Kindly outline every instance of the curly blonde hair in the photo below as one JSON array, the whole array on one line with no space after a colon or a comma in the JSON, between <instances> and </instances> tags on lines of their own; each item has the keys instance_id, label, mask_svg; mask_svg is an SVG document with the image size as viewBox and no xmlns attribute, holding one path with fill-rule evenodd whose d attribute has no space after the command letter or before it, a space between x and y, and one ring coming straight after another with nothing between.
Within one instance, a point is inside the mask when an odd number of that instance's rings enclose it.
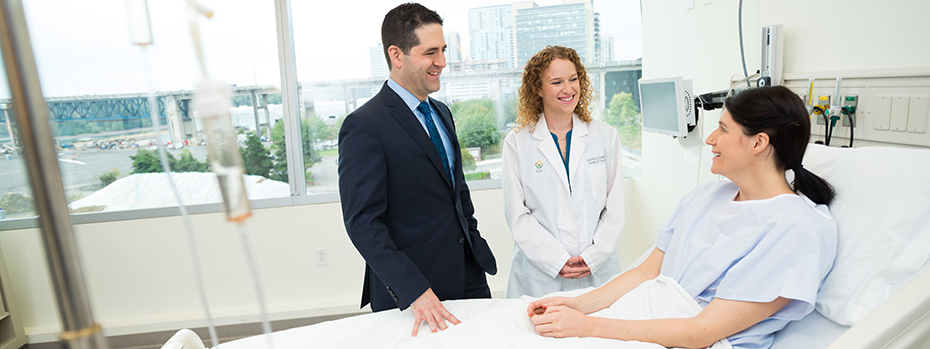
<instances>
[{"instance_id":1,"label":"curly blonde hair","mask_svg":"<svg viewBox=\"0 0 930 349\"><path fill-rule=\"evenodd\" d=\"M532 131L544 109L542 99L539 95L542 85L542 80L552 61L556 59L566 59L573 63L576 69L580 86L580 94L574 111L583 122L588 123L592 120L589 110L589 104L592 99L590 81L579 56L574 49L561 46L548 46L540 51L527 62L522 77L522 85L519 90L520 98L516 119L515 131L529 126Z\"/></svg>"}]
</instances>

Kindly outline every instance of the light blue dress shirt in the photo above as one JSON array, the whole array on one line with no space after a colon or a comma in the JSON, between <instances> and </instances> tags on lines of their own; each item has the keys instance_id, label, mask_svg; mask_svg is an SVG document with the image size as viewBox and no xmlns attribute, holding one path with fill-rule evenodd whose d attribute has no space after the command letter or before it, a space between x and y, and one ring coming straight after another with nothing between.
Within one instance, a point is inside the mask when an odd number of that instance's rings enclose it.
<instances>
[{"instance_id":1,"label":"light blue dress shirt","mask_svg":"<svg viewBox=\"0 0 930 349\"><path fill-rule=\"evenodd\" d=\"M428 136L429 132L426 125L425 116L416 108L422 101L390 78L388 78L387 83L390 88L400 96L414 114ZM449 168L454 170L455 161L453 147L448 133L440 115L432 104L429 103L430 109L433 119L441 138L447 154L447 159L449 159Z\"/></svg>"}]
</instances>

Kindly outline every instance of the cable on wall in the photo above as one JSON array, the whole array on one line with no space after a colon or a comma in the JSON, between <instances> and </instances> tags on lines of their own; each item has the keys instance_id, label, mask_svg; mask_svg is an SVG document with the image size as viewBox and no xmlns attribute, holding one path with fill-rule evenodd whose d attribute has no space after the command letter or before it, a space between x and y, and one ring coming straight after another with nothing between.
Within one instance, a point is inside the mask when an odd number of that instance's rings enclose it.
<instances>
[{"instance_id":1,"label":"cable on wall","mask_svg":"<svg viewBox=\"0 0 930 349\"><path fill-rule=\"evenodd\" d=\"M747 71L745 55L744 50L743 40L742 19L742 5L743 1L741 0L739 1L738 20L739 37L740 47L740 51L742 60L742 64L745 80L746 78L747 87L751 87L749 80L748 71Z\"/></svg>"}]
</instances>

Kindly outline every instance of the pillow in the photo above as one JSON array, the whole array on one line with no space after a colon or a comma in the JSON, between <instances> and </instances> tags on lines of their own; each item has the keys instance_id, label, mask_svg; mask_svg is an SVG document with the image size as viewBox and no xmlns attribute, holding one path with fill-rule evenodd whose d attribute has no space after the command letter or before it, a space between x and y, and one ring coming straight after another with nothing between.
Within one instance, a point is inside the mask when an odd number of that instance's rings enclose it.
<instances>
[{"instance_id":1,"label":"pillow","mask_svg":"<svg viewBox=\"0 0 930 349\"><path fill-rule=\"evenodd\" d=\"M842 325L853 326L896 292L930 259L930 153L930 149L877 147L853 148L833 148L812 144L808 148L804 161L805 168L827 180L835 187L837 195L829 206L838 226L838 246L835 264L818 293L816 308L822 315Z\"/></svg>"}]
</instances>

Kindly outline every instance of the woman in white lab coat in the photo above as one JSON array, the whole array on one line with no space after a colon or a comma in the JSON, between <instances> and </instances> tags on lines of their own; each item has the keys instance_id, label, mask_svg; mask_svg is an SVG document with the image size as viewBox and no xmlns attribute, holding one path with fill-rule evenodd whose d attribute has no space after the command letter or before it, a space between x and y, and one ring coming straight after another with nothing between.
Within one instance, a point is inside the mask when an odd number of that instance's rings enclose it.
<instances>
[{"instance_id":1,"label":"woman in white lab coat","mask_svg":"<svg viewBox=\"0 0 930 349\"><path fill-rule=\"evenodd\" d=\"M621 271L615 247L624 224L624 200L619 138L615 129L604 122L592 119L588 109L590 100L590 82L579 57L573 49L557 46L548 46L528 61L523 76L516 126L505 138L502 159L503 185L505 214L515 242L512 265L505 296L511 298L526 295L537 297L553 292L602 285Z\"/></svg>"}]
</instances>

